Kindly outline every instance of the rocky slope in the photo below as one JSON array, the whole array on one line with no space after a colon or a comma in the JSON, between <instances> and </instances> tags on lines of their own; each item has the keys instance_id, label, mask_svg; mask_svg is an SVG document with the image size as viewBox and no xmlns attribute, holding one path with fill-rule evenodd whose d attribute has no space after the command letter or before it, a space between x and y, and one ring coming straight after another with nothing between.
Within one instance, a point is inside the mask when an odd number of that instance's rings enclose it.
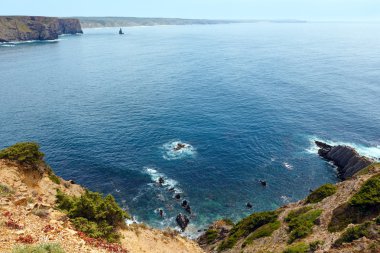
<instances>
[{"instance_id":1,"label":"rocky slope","mask_svg":"<svg viewBox=\"0 0 380 253\"><path fill-rule=\"evenodd\" d=\"M47 17L31 16L0 16L0 42L26 41L33 40L52 40L57 39L59 35L66 34L73 34L82 33L81 25L78 19L62 18Z\"/></svg>"},{"instance_id":2,"label":"rocky slope","mask_svg":"<svg viewBox=\"0 0 380 253\"><path fill-rule=\"evenodd\" d=\"M228 221L218 221L211 225L207 231L197 241L206 252L223 252L292 253L324 252L339 253L367 252L376 253L380 252L380 163L373 163L363 169L362 165L369 161L357 155L351 148L339 147L338 150L343 150L351 155L337 156L346 158L336 161L343 169L348 164L360 163L359 169L349 177L345 176L346 180L335 185L327 184L312 192L307 199L294 203L286 205L272 212L255 213L233 225ZM326 146L328 153L335 148ZM356 162L348 163L352 158ZM344 160L344 163L338 163Z\"/></svg>"},{"instance_id":3,"label":"rocky slope","mask_svg":"<svg viewBox=\"0 0 380 253\"><path fill-rule=\"evenodd\" d=\"M13 252L18 244L30 247L48 243L52 245L58 244L66 253L89 252L124 252L137 253L141 252L152 253L199 253L204 252L196 243L185 238L170 230L162 231L153 229L141 224L134 224L118 228L121 238L119 244L110 243L90 238L76 229L71 220L66 213L57 208L56 199L57 189L69 196L82 196L86 190L72 181L67 181L54 175L49 166L39 160L41 156L28 157L24 152L20 152L19 161L32 158L38 162L36 166L8 159L0 159L0 252ZM5 155L0 150L0 157ZM32 251L36 252L46 252L44 251ZM11 157L7 152L6 156Z\"/></svg>"}]
</instances>

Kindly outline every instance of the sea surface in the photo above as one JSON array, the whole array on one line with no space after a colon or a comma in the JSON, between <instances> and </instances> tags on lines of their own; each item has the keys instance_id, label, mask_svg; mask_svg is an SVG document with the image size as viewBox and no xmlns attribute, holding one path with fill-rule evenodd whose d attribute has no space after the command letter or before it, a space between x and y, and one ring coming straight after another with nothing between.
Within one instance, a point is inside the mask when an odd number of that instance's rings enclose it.
<instances>
[{"instance_id":1,"label":"sea surface","mask_svg":"<svg viewBox=\"0 0 380 253\"><path fill-rule=\"evenodd\" d=\"M117 35L119 28L89 29L81 36L62 36L58 41L0 44L0 148L22 141L37 141L46 155L46 159L58 175L83 185L92 190L111 194L140 221L146 222L153 227L175 227L175 215L185 212L173 197L177 192L190 203L193 212L187 234L193 236L215 219L230 218L236 221L254 211L270 210L303 198L313 189L324 183L337 181L335 168L317 156L313 140L317 139L335 143L344 143L356 147L361 154L380 158L380 24L358 23L259 23L249 24L136 27L124 28L125 36ZM177 142L187 143L186 149L178 151L173 150ZM166 180L162 186L157 184L159 176ZM158 213L160 207L166 215L162 219ZM264 188L258 180L266 180L268 185ZM253 209L246 209L246 202L252 203Z\"/></svg>"}]
</instances>

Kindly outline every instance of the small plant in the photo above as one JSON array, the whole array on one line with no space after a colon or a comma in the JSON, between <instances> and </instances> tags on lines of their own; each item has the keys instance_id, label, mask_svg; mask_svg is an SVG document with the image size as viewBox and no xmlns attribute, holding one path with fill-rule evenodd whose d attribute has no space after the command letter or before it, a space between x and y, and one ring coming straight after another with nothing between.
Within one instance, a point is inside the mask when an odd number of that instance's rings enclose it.
<instances>
[{"instance_id":1,"label":"small plant","mask_svg":"<svg viewBox=\"0 0 380 253\"><path fill-rule=\"evenodd\" d=\"M7 197L13 194L14 194L14 192L9 186L2 184L0 184L0 197Z\"/></svg>"},{"instance_id":2,"label":"small plant","mask_svg":"<svg viewBox=\"0 0 380 253\"><path fill-rule=\"evenodd\" d=\"M19 245L15 247L12 249L12 253L65 253L65 252L61 247L59 244L45 243L47 244L42 244L34 246L24 245Z\"/></svg>"},{"instance_id":3,"label":"small plant","mask_svg":"<svg viewBox=\"0 0 380 253\"><path fill-rule=\"evenodd\" d=\"M291 243L300 238L304 238L310 234L311 234L313 226L314 226L318 218L322 212L322 210L311 210L308 208L300 208L300 209L293 211L291 211L284 221L288 222L289 230L290 233L288 242Z\"/></svg>"},{"instance_id":4,"label":"small plant","mask_svg":"<svg viewBox=\"0 0 380 253\"><path fill-rule=\"evenodd\" d=\"M320 245L324 245L322 244L325 242L318 240L317 241L311 242L309 246L310 247L310 251L313 252L314 252L319 249Z\"/></svg>"},{"instance_id":5,"label":"small plant","mask_svg":"<svg viewBox=\"0 0 380 253\"><path fill-rule=\"evenodd\" d=\"M105 239L109 242L117 242L120 236L116 229L119 227L124 225L124 219L129 217L127 213L119 207L114 198L110 195L104 197L99 193L87 191L80 197L69 196L58 190L57 197L57 204L58 208L66 212L71 219L73 224L76 229L85 233L90 237L95 238L101 238Z\"/></svg>"},{"instance_id":6,"label":"small plant","mask_svg":"<svg viewBox=\"0 0 380 253\"><path fill-rule=\"evenodd\" d=\"M343 243L348 243L363 237L368 237L370 233L369 230L372 223L373 222L365 222L365 223L348 228L340 237L339 239L335 241L334 246L337 247L341 245Z\"/></svg>"},{"instance_id":7,"label":"small plant","mask_svg":"<svg viewBox=\"0 0 380 253\"><path fill-rule=\"evenodd\" d=\"M39 146L37 143L31 142L23 142L21 143L17 143L14 145L4 149L0 151L0 159L7 159L21 163L23 163L33 165L40 161L41 161L44 156L44 154L43 153L39 151Z\"/></svg>"},{"instance_id":8,"label":"small plant","mask_svg":"<svg viewBox=\"0 0 380 253\"><path fill-rule=\"evenodd\" d=\"M54 227L48 224L48 225L45 226L42 231L45 233L47 233L54 230Z\"/></svg>"},{"instance_id":9,"label":"small plant","mask_svg":"<svg viewBox=\"0 0 380 253\"><path fill-rule=\"evenodd\" d=\"M59 185L61 181L60 181L59 177L55 175L55 174L51 172L49 175L49 179L53 182Z\"/></svg>"},{"instance_id":10,"label":"small plant","mask_svg":"<svg viewBox=\"0 0 380 253\"><path fill-rule=\"evenodd\" d=\"M312 192L307 198L306 201L306 203L317 203L330 196L336 193L337 189L337 186L332 184L325 184L320 187Z\"/></svg>"},{"instance_id":11,"label":"small plant","mask_svg":"<svg viewBox=\"0 0 380 253\"><path fill-rule=\"evenodd\" d=\"M209 244L213 242L218 236L218 234L217 230L213 229L208 229L205 234L207 243Z\"/></svg>"},{"instance_id":12,"label":"small plant","mask_svg":"<svg viewBox=\"0 0 380 253\"><path fill-rule=\"evenodd\" d=\"M236 244L239 239L247 237L250 234L260 227L266 224L271 223L276 221L278 216L276 212L271 211L264 212L254 213L247 217L243 219L233 226L228 236L218 247L218 251L223 251L223 250L232 248Z\"/></svg>"},{"instance_id":13,"label":"small plant","mask_svg":"<svg viewBox=\"0 0 380 253\"><path fill-rule=\"evenodd\" d=\"M11 229L15 229L20 230L18 229L23 229L23 226L18 224L17 222L10 217L8 217L8 219L5 223L6 227L10 228Z\"/></svg>"},{"instance_id":14,"label":"small plant","mask_svg":"<svg viewBox=\"0 0 380 253\"><path fill-rule=\"evenodd\" d=\"M84 233L83 232L79 232L78 234L80 238L84 240L87 243L93 246L100 248L102 248L110 252L117 253L128 253L128 251L123 248L122 247L120 244L114 243L110 243L102 239L97 239L89 237Z\"/></svg>"},{"instance_id":15,"label":"small plant","mask_svg":"<svg viewBox=\"0 0 380 253\"><path fill-rule=\"evenodd\" d=\"M279 228L281 224L280 221L277 220L277 221L270 223L264 225L255 230L254 232L249 235L242 245L242 247L246 247L245 246L250 244L256 239L264 237L271 236L273 232Z\"/></svg>"},{"instance_id":16,"label":"small plant","mask_svg":"<svg viewBox=\"0 0 380 253\"><path fill-rule=\"evenodd\" d=\"M288 247L288 248L283 251L283 253L308 253L310 249L309 245L308 245L305 243L301 242Z\"/></svg>"},{"instance_id":17,"label":"small plant","mask_svg":"<svg viewBox=\"0 0 380 253\"><path fill-rule=\"evenodd\" d=\"M17 242L26 244L30 244L34 243L34 240L32 236L30 235L25 235L27 236L20 235L16 240Z\"/></svg>"},{"instance_id":18,"label":"small plant","mask_svg":"<svg viewBox=\"0 0 380 253\"><path fill-rule=\"evenodd\" d=\"M367 180L363 186L361 188L351 199L349 203L354 206L372 207L375 206L380 205L380 175L377 175Z\"/></svg>"}]
</instances>

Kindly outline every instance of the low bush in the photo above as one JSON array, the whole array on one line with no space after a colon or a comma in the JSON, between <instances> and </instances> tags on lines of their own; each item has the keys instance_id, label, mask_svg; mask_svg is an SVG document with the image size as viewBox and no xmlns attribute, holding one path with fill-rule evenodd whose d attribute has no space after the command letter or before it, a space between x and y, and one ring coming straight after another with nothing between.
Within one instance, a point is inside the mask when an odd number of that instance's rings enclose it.
<instances>
[{"instance_id":1,"label":"low bush","mask_svg":"<svg viewBox=\"0 0 380 253\"><path fill-rule=\"evenodd\" d=\"M42 244L34 246L26 245L20 246L20 245L15 247L12 249L12 253L65 253L65 251L63 250L59 244L47 243L46 244Z\"/></svg>"},{"instance_id":2,"label":"low bush","mask_svg":"<svg viewBox=\"0 0 380 253\"><path fill-rule=\"evenodd\" d=\"M60 184L60 180L59 177L52 173L49 174L49 179L53 182L57 184Z\"/></svg>"},{"instance_id":3,"label":"low bush","mask_svg":"<svg viewBox=\"0 0 380 253\"><path fill-rule=\"evenodd\" d=\"M306 203L317 203L330 196L336 193L337 189L337 186L332 184L325 184L320 187L312 192L307 198L306 201Z\"/></svg>"},{"instance_id":4,"label":"low bush","mask_svg":"<svg viewBox=\"0 0 380 253\"><path fill-rule=\"evenodd\" d=\"M264 225L260 227L250 234L247 238L242 245L242 247L246 247L245 246L250 244L256 239L264 237L271 236L273 232L279 228L281 224L281 222L277 220L277 221L270 223Z\"/></svg>"},{"instance_id":5,"label":"low bush","mask_svg":"<svg viewBox=\"0 0 380 253\"><path fill-rule=\"evenodd\" d=\"M14 194L14 192L9 186L2 184L0 184L0 197L7 197L13 194Z\"/></svg>"},{"instance_id":6,"label":"low bush","mask_svg":"<svg viewBox=\"0 0 380 253\"><path fill-rule=\"evenodd\" d=\"M335 241L334 246L337 247L341 245L343 243L348 243L363 237L365 236L368 237L370 233L369 229L370 229L372 222L365 222L365 223L348 228L340 237L339 239Z\"/></svg>"},{"instance_id":7,"label":"low bush","mask_svg":"<svg viewBox=\"0 0 380 253\"><path fill-rule=\"evenodd\" d=\"M310 249L309 245L305 243L301 242L288 247L288 248L283 251L283 253L308 253Z\"/></svg>"},{"instance_id":8,"label":"low bush","mask_svg":"<svg viewBox=\"0 0 380 253\"><path fill-rule=\"evenodd\" d=\"M37 143L31 142L23 142L21 143L17 143L14 145L4 149L0 151L0 159L7 159L21 163L23 163L33 165L40 161L41 161L44 156L44 154L43 153L39 151L39 146Z\"/></svg>"},{"instance_id":9,"label":"low bush","mask_svg":"<svg viewBox=\"0 0 380 253\"><path fill-rule=\"evenodd\" d=\"M333 211L333 215L328 227L329 232L335 232L340 231L347 227L348 224L359 224L377 217L380 213L380 175L375 175L369 179L365 182L357 193L353 195L351 199L347 202L338 207Z\"/></svg>"},{"instance_id":10,"label":"low bush","mask_svg":"<svg viewBox=\"0 0 380 253\"><path fill-rule=\"evenodd\" d=\"M218 248L219 251L223 251L223 250L231 248L236 244L239 239L247 237L249 235L257 229L262 226L266 224L276 222L278 215L273 211L269 211L265 212L254 213L247 217L243 219L233 226L227 238L222 242Z\"/></svg>"},{"instance_id":11,"label":"low bush","mask_svg":"<svg viewBox=\"0 0 380 253\"><path fill-rule=\"evenodd\" d=\"M95 238L101 238L105 239L109 242L117 242L120 236L117 232L117 228L123 225L126 218L130 218L124 210L119 207L112 195L104 197L99 193L88 191L86 191L82 196L78 197L69 196L59 191L57 193L57 207L67 213L76 229L85 233L90 237Z\"/></svg>"},{"instance_id":12,"label":"low bush","mask_svg":"<svg viewBox=\"0 0 380 253\"><path fill-rule=\"evenodd\" d=\"M207 243L209 244L213 242L218 236L218 234L217 230L213 229L208 229L205 234Z\"/></svg>"},{"instance_id":13,"label":"low bush","mask_svg":"<svg viewBox=\"0 0 380 253\"><path fill-rule=\"evenodd\" d=\"M313 226L314 226L317 220L322 212L323 211L318 209L316 210L312 210L308 208L300 208L300 209L293 211L291 211L284 221L288 222L289 230L290 233L288 242L291 243L295 241L296 239L303 238L310 234L311 234Z\"/></svg>"}]
</instances>

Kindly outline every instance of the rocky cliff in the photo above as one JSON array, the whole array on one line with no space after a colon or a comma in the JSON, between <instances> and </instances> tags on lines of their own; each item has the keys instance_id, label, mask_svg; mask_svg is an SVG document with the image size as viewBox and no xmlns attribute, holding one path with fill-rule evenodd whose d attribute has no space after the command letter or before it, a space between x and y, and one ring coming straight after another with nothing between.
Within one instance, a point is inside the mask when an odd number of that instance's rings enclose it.
<instances>
[{"instance_id":1,"label":"rocky cliff","mask_svg":"<svg viewBox=\"0 0 380 253\"><path fill-rule=\"evenodd\" d=\"M318 154L329 161L331 161L338 167L339 177L344 180L348 178L353 176L355 173L373 163L375 161L364 156L360 156L356 150L351 147L340 145L336 146L332 146L325 143L318 141L314 141L319 148Z\"/></svg>"},{"instance_id":2,"label":"rocky cliff","mask_svg":"<svg viewBox=\"0 0 380 253\"><path fill-rule=\"evenodd\" d=\"M45 17L35 16L0 16L0 42L26 41L33 40L52 40L57 39L59 35L66 34L73 34L82 33L81 25L78 19L64 18Z\"/></svg>"}]
</instances>

